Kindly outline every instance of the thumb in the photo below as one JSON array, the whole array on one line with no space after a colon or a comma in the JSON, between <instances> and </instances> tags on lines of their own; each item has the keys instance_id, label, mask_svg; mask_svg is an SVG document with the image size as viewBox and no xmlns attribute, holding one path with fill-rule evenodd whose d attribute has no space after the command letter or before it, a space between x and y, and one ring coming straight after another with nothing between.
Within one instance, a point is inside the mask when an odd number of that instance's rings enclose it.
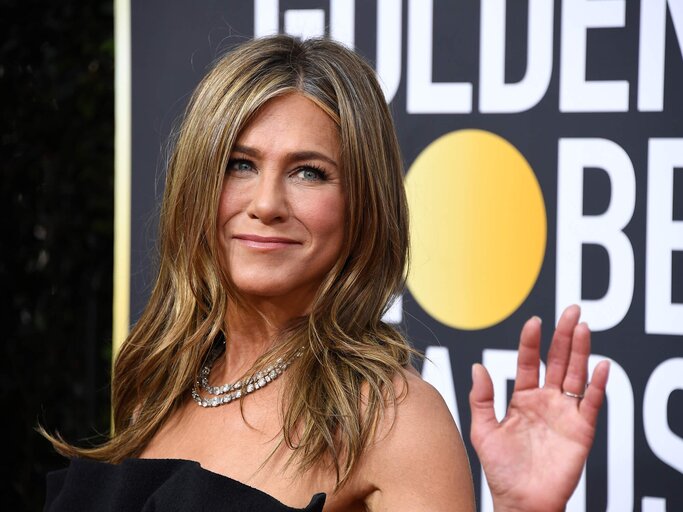
<instances>
[{"instance_id":1,"label":"thumb","mask_svg":"<svg viewBox=\"0 0 683 512\"><path fill-rule=\"evenodd\" d=\"M498 422L495 416L494 409L494 397L493 384L488 372L485 367L477 363L472 366L472 378L473 384L469 397L471 412L471 425L470 436L474 447L477 449L483 439L498 426Z\"/></svg>"}]
</instances>

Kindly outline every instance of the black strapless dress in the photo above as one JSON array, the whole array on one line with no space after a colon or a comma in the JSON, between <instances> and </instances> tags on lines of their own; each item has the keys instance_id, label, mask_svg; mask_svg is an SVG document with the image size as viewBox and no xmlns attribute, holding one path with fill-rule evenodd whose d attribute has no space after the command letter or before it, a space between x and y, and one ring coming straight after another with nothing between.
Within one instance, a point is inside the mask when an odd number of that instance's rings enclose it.
<instances>
[{"instance_id":1,"label":"black strapless dress","mask_svg":"<svg viewBox=\"0 0 683 512\"><path fill-rule=\"evenodd\" d=\"M68 468L49 473L47 477L47 497L44 511L49 512L117 512L121 511L168 512L190 511L195 512L290 512L294 511L321 512L325 501L325 493L315 494L306 508L299 509L286 506L268 494L233 479L204 469L198 462L176 459L128 459L119 464L111 464L84 459L73 459Z\"/></svg>"}]
</instances>

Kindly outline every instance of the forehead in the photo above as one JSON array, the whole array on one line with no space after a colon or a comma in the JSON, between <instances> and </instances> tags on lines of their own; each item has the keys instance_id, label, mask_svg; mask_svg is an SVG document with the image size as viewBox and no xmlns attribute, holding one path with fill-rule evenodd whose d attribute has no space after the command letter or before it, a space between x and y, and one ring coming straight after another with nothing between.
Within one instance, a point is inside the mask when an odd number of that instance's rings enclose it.
<instances>
[{"instance_id":1,"label":"forehead","mask_svg":"<svg viewBox=\"0 0 683 512\"><path fill-rule=\"evenodd\" d=\"M258 145L268 148L280 148L284 150L307 150L324 152L327 156L337 159L339 155L340 142L337 126L331 117L313 101L300 93L291 93L268 100L257 112L255 116L246 126L238 136L237 145L246 146Z\"/></svg>"}]
</instances>

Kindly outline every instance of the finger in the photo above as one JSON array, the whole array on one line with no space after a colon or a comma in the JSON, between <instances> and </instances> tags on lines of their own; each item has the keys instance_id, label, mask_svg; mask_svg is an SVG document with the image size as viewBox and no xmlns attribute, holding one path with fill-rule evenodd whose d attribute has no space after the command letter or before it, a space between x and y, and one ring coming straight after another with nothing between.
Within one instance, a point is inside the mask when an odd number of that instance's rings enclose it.
<instances>
[{"instance_id":1,"label":"finger","mask_svg":"<svg viewBox=\"0 0 683 512\"><path fill-rule=\"evenodd\" d=\"M556 328L553 337L548 355L545 387L549 388L560 389L565 376L570 354L572 335L580 315L580 308L576 305L572 305L565 309L559 320Z\"/></svg>"},{"instance_id":2,"label":"finger","mask_svg":"<svg viewBox=\"0 0 683 512\"><path fill-rule=\"evenodd\" d=\"M597 421L598 414L603 402L610 368L610 364L608 360L603 360L595 368L590 383L585 391L585 395L579 405L579 413L594 427Z\"/></svg>"},{"instance_id":3,"label":"finger","mask_svg":"<svg viewBox=\"0 0 683 512\"><path fill-rule=\"evenodd\" d=\"M498 426L498 422L495 416L494 407L494 399L493 384L487 370L480 364L474 364L472 368L472 378L473 384L469 397L471 412L471 425L470 436L473 444L476 448L482 440Z\"/></svg>"},{"instance_id":4,"label":"finger","mask_svg":"<svg viewBox=\"0 0 683 512\"><path fill-rule=\"evenodd\" d=\"M525 324L521 331L517 365L517 373L515 381L514 391L521 391L538 387L540 355L541 321L539 317L531 317Z\"/></svg>"},{"instance_id":5,"label":"finger","mask_svg":"<svg viewBox=\"0 0 683 512\"><path fill-rule=\"evenodd\" d=\"M586 388L588 358L590 354L590 331L586 323L581 322L574 330L571 346L571 352L566 374L562 386L562 390L568 392L578 395L583 395Z\"/></svg>"}]
</instances>

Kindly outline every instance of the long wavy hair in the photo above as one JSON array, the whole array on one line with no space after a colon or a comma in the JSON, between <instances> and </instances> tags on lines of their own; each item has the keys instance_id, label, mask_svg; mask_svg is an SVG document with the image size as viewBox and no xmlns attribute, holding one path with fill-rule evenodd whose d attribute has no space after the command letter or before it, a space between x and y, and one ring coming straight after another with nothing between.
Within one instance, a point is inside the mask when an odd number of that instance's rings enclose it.
<instances>
[{"instance_id":1,"label":"long wavy hair","mask_svg":"<svg viewBox=\"0 0 683 512\"><path fill-rule=\"evenodd\" d=\"M279 336L273 348L256 361L248 375L279 358L291 356L302 345L305 352L289 370L284 399L282 441L291 451L290 462L295 461L302 473L322 462L335 469L337 486L344 485L388 408L399 400L393 379L401 377L414 352L398 330L380 320L389 302L403 289L408 253L408 214L403 182L403 165L392 119L373 69L352 50L326 39L299 40L283 35L247 41L219 60L194 91L178 133L168 167L160 221L159 273L146 309L122 346L115 363L112 383L113 433L106 443L92 448L79 448L43 431L60 453L115 463L139 455L167 418L189 397L189 391L215 339L224 333L227 306L241 304L239 295L223 267L216 226L219 197L230 154L238 136L263 105L274 97L296 92L314 101L336 123L341 143L341 174L347 209L343 250L321 285L306 316L294 320Z\"/></svg>"}]
</instances>

